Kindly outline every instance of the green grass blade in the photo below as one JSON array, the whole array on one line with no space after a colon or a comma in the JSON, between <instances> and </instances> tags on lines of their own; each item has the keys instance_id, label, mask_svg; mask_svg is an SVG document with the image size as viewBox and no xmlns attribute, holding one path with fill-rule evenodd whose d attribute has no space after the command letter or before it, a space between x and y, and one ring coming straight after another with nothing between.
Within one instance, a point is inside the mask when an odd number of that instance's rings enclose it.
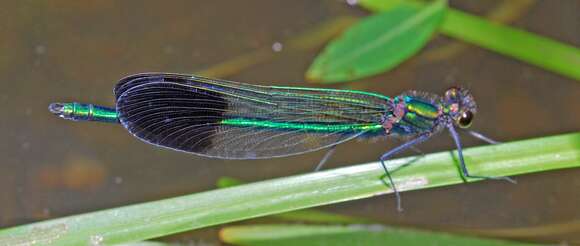
<instances>
[{"instance_id":1,"label":"green grass blade","mask_svg":"<svg viewBox=\"0 0 580 246\"><path fill-rule=\"evenodd\" d=\"M484 239L480 238L416 230L387 227L379 225L352 225L348 226L328 225L292 225L276 224L274 225L264 225L234 226L225 228L220 231L220 237L224 242L237 245L254 246L268 246L266 245L289 246L297 245L306 246L339 245L343 246L358 245L404 245L409 246L442 245L497 246L512 246L535 245L500 240Z\"/></svg>"},{"instance_id":2,"label":"green grass blade","mask_svg":"<svg viewBox=\"0 0 580 246\"><path fill-rule=\"evenodd\" d=\"M151 202L61 218L0 230L0 244L52 243L60 245L78 245L92 243L113 244L144 240L204 227L316 206L370 197L391 192L379 179L383 174L378 162L270 180ZM506 176L580 166L580 133L561 135L465 149L465 154L468 167L473 174L501 176ZM400 191L421 189L462 183L453 158L449 151L425 155L410 165L393 172L393 177ZM392 170L417 158L409 157L389 161L388 166Z\"/></svg>"},{"instance_id":3,"label":"green grass blade","mask_svg":"<svg viewBox=\"0 0 580 246\"><path fill-rule=\"evenodd\" d=\"M545 37L534 34L520 29L514 28L487 20L484 18L451 8L448 8L447 13L440 28L441 33L513 58L520 60L547 70L573 79L580 80L580 49L570 45ZM361 6L377 12L390 11L392 5L391 1L361 0Z\"/></svg>"},{"instance_id":4,"label":"green grass blade","mask_svg":"<svg viewBox=\"0 0 580 246\"><path fill-rule=\"evenodd\" d=\"M350 216L327 212L319 210L313 209L304 209L282 213L271 215L271 217L287 221L318 223L350 224L373 224L378 223L366 218ZM243 184L243 182L234 178L228 177L221 177L217 183L217 187L222 188L231 187Z\"/></svg>"},{"instance_id":5,"label":"green grass blade","mask_svg":"<svg viewBox=\"0 0 580 246\"><path fill-rule=\"evenodd\" d=\"M366 18L347 30L341 37L331 42L315 60L306 73L307 80L326 82L339 82L352 80L377 74L396 66L420 50L424 45L442 21L446 7L446 1L438 0L424 8L413 4L399 4L388 11Z\"/></svg>"},{"instance_id":6,"label":"green grass blade","mask_svg":"<svg viewBox=\"0 0 580 246\"><path fill-rule=\"evenodd\" d=\"M441 28L441 32L447 35L514 58L573 79L580 80L580 49L574 47L570 45L563 43L522 30L496 23L491 22L479 17L456 10L450 9L446 17L445 23Z\"/></svg>"}]
</instances>

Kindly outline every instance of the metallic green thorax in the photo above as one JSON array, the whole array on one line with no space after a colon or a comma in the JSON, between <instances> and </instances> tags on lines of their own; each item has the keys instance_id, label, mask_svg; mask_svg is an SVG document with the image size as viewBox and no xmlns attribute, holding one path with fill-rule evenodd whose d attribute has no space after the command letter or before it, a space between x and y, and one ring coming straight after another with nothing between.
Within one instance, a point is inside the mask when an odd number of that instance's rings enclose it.
<instances>
[{"instance_id":1,"label":"metallic green thorax","mask_svg":"<svg viewBox=\"0 0 580 246\"><path fill-rule=\"evenodd\" d=\"M406 113L403 118L404 122L408 123L414 127L421 129L426 130L433 128L435 124L435 121L441 113L439 109L436 105L416 99L416 98L408 96L404 98L406 107Z\"/></svg>"},{"instance_id":2,"label":"metallic green thorax","mask_svg":"<svg viewBox=\"0 0 580 246\"><path fill-rule=\"evenodd\" d=\"M319 132L365 132L369 131L371 132L375 131L382 130L382 125L378 124L334 124L312 123L302 123L280 122L253 119L235 118L230 119L225 119L220 122L221 124L226 125L245 127L254 127L271 128L283 130L301 130Z\"/></svg>"},{"instance_id":3,"label":"metallic green thorax","mask_svg":"<svg viewBox=\"0 0 580 246\"><path fill-rule=\"evenodd\" d=\"M99 106L91 104L85 104L73 102L74 103L54 103L49 106L49 110L53 113L61 117L61 118L78 121L90 121L109 122L114 123L118 122L117 113L115 109Z\"/></svg>"},{"instance_id":4,"label":"metallic green thorax","mask_svg":"<svg viewBox=\"0 0 580 246\"><path fill-rule=\"evenodd\" d=\"M440 114L439 110L435 105L415 99L411 97L406 97L405 99L406 107L408 112L412 112L419 116L429 119L436 119L439 115Z\"/></svg>"}]
</instances>

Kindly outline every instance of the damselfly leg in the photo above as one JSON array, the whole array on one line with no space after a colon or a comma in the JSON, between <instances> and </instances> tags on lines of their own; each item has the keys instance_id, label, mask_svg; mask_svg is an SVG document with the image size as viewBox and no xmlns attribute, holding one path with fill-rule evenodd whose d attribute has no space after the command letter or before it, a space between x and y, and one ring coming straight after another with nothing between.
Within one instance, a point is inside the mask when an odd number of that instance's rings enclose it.
<instances>
[{"instance_id":1,"label":"damselfly leg","mask_svg":"<svg viewBox=\"0 0 580 246\"><path fill-rule=\"evenodd\" d=\"M504 180L515 184L518 183L514 180L508 177L487 176L477 175L473 175L469 174L467 167L466 167L464 159L462 150L462 146L458 135L452 124L448 124L447 127L456 145L459 159L460 168L464 178L479 178L483 179Z\"/></svg>"},{"instance_id":2,"label":"damselfly leg","mask_svg":"<svg viewBox=\"0 0 580 246\"><path fill-rule=\"evenodd\" d=\"M500 144L501 142L494 140L478 132L471 130L466 130L470 135L474 137L490 144Z\"/></svg>"},{"instance_id":3,"label":"damselfly leg","mask_svg":"<svg viewBox=\"0 0 580 246\"><path fill-rule=\"evenodd\" d=\"M397 203L397 210L402 211L401 201L399 193L388 169L386 165L385 166L385 161L389 159L394 155L402 151L412 147L417 144L423 142L428 139L432 135L429 133L425 133L421 135L392 149L385 153L380 158L381 165L385 172L385 174L389 181L391 187L396 197Z\"/></svg>"},{"instance_id":4,"label":"damselfly leg","mask_svg":"<svg viewBox=\"0 0 580 246\"><path fill-rule=\"evenodd\" d=\"M320 170L327 161L334 153L336 149L336 145L332 145L328 150L315 168L314 170L315 172Z\"/></svg>"}]
</instances>

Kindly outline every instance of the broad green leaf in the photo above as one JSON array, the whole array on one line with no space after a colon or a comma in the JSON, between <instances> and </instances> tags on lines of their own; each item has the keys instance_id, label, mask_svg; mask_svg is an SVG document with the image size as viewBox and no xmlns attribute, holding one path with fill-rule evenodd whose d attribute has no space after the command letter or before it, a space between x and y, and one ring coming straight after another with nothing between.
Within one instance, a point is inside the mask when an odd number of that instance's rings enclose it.
<instances>
[{"instance_id":1,"label":"broad green leaf","mask_svg":"<svg viewBox=\"0 0 580 246\"><path fill-rule=\"evenodd\" d=\"M263 181L156 201L110 209L19 226L0 230L0 244L45 244L52 243L56 245L85 245L90 243L111 244L146 240L189 230L285 212L317 206L371 197L392 192L380 179L384 174L378 162L370 163ZM580 167L580 132L506 143L464 149L468 168L473 174L499 176L506 176L575 167ZM387 162L388 169L395 170L392 176L400 191L415 190L464 183L456 168L456 157L447 151L425 155L418 159L414 157L394 159ZM396 169L414 160L413 164ZM469 178L469 182L480 181Z\"/></svg>"},{"instance_id":2,"label":"broad green leaf","mask_svg":"<svg viewBox=\"0 0 580 246\"><path fill-rule=\"evenodd\" d=\"M420 50L428 40L434 31L439 25L444 15L447 1L439 0L423 8L413 4L399 4L388 11L366 18L347 30L341 37L331 42L315 60L307 72L306 76L309 80L325 82L339 82L352 80L377 74L396 66Z\"/></svg>"},{"instance_id":3,"label":"broad green leaf","mask_svg":"<svg viewBox=\"0 0 580 246\"><path fill-rule=\"evenodd\" d=\"M377 225L351 225L347 226L327 225L252 225L248 226L234 226L221 229L220 236L223 242L237 245L254 246L265 246L269 245L286 246L291 246L295 245L308 246L339 245L343 246L374 245L402 245L411 246L438 245L461 246L465 245L476 246L513 246L534 245L515 242L478 238L472 237L408 229L394 228Z\"/></svg>"},{"instance_id":4,"label":"broad green leaf","mask_svg":"<svg viewBox=\"0 0 580 246\"><path fill-rule=\"evenodd\" d=\"M523 30L492 22L481 17L450 8L448 10L440 29L441 33L513 58L517 59L550 71L573 79L580 80L580 49L571 45L567 44ZM384 0L363 0L360 5L373 11L388 13L391 11L391 7L380 3Z\"/></svg>"}]
</instances>

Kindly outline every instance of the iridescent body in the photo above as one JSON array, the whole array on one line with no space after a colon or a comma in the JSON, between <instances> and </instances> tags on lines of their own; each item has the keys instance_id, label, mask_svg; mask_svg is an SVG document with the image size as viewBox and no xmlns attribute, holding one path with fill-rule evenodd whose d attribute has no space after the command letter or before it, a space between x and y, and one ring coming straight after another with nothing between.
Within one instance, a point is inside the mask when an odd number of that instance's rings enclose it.
<instances>
[{"instance_id":1,"label":"iridescent body","mask_svg":"<svg viewBox=\"0 0 580 246\"><path fill-rule=\"evenodd\" d=\"M74 102L72 103L65 103L63 104L59 103L51 104L49 108L50 112L59 112L58 115L65 119L76 121L90 121L113 122L118 122L117 113L115 109L99 106L91 104L83 104Z\"/></svg>"},{"instance_id":2,"label":"iridescent body","mask_svg":"<svg viewBox=\"0 0 580 246\"><path fill-rule=\"evenodd\" d=\"M380 159L386 174L398 198L398 194L384 162L393 155L423 141L445 128L449 129L457 145L463 176L485 178L489 177L469 175L464 164L460 142L454 127L464 128L469 126L476 111L476 105L470 93L462 88L450 88L443 97L423 92L409 91L393 98L374 93L360 91L276 86L261 86L181 74L152 73L135 75L122 79L115 88L116 105L114 109L89 104L71 103L55 103L50 105L49 110L65 119L90 121L119 122L133 135L150 144L204 156L226 159L254 159L280 157L304 153L335 146L340 143L359 137L399 136L408 139L406 143L385 153Z\"/></svg>"}]
</instances>

